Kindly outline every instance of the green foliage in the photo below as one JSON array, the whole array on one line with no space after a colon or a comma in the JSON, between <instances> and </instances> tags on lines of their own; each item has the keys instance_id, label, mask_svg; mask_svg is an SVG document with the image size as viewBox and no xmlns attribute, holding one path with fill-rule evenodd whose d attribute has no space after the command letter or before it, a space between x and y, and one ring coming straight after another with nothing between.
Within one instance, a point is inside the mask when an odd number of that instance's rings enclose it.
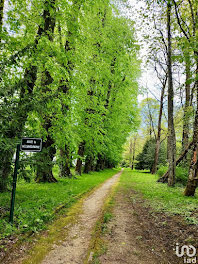
<instances>
[{"instance_id":1,"label":"green foliage","mask_svg":"<svg viewBox=\"0 0 198 264\"><path fill-rule=\"evenodd\" d=\"M164 211L172 215L180 215L184 217L189 224L198 224L197 205L197 192L195 197L186 197L183 195L184 187L179 187L171 188L166 185L167 184L157 183L157 179L158 179L157 175L153 175L148 173L144 173L139 171L132 171L126 168L124 172L121 176L121 181L120 179L121 185L125 188L130 188L139 192L140 192L147 201L147 203L153 207L157 211ZM131 199L135 200L138 196L137 197L133 195Z\"/></svg>"},{"instance_id":2,"label":"green foliage","mask_svg":"<svg viewBox=\"0 0 198 264\"><path fill-rule=\"evenodd\" d=\"M151 171L154 161L155 147L156 143L155 139L151 138L152 139L148 139L145 143L142 152L137 155L136 159L138 162L136 165L136 169L143 170L148 169ZM165 144L161 142L159 154L158 165L162 164L160 165L166 164L166 151Z\"/></svg>"},{"instance_id":3,"label":"green foliage","mask_svg":"<svg viewBox=\"0 0 198 264\"><path fill-rule=\"evenodd\" d=\"M176 183L179 183L183 185L186 185L188 177L188 169L186 168L180 167L176 167ZM160 166L159 170L157 171L157 175L160 177L162 177L164 174L165 173L168 171L168 167L164 166Z\"/></svg>"},{"instance_id":4,"label":"green foliage","mask_svg":"<svg viewBox=\"0 0 198 264\"><path fill-rule=\"evenodd\" d=\"M102 172L95 172L88 175L84 174L80 176L75 179L59 179L59 182L55 184L48 183L39 185L33 182L31 183L26 183L21 181L17 184L16 199L15 210L14 225L9 224L8 222L10 199L10 193L1 193L0 196L1 211L0 218L0 239L10 236L12 234L17 234L29 232L37 232L46 228L47 223L53 219L56 215L55 214L56 208L63 208L67 209L82 195L101 183L116 173L117 171L116 169L108 170L107 169Z\"/></svg>"},{"instance_id":5,"label":"green foliage","mask_svg":"<svg viewBox=\"0 0 198 264\"><path fill-rule=\"evenodd\" d=\"M119 16L109 1L56 1L56 6L52 0L46 1L18 1L10 0L9 6L4 25L5 34L2 41L1 89L0 98L0 115L3 119L0 123L0 174L0 178L4 184L12 171L11 162L16 146L23 136L41 137L43 141L43 152L35 157L36 162L31 164L37 175L46 180L52 175L53 159L56 157L60 166L65 160L71 165L78 157L78 147L81 142L85 142L85 150L81 158L84 160L90 156L94 167L98 160L98 156L102 156L106 167L118 164L121 159L122 147L129 133L137 125L137 102L138 88L137 79L139 75L140 62L137 58L139 48L135 41L133 22ZM20 175L28 179L27 175L21 170ZM60 150L66 150L61 157ZM41 172L46 171L45 178ZM4 187L0 185L0 192Z\"/></svg>"}]
</instances>

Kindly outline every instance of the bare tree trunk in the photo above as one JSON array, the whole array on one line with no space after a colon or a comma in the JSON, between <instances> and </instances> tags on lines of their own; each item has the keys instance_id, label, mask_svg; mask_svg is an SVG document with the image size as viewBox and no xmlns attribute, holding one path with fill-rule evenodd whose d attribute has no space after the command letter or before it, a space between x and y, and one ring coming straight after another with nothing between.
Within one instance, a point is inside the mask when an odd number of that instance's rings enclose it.
<instances>
[{"instance_id":1,"label":"bare tree trunk","mask_svg":"<svg viewBox=\"0 0 198 264\"><path fill-rule=\"evenodd\" d=\"M168 78L166 78L163 84L163 86L161 92L160 106L158 122L158 131L157 135L155 151L154 162L152 170L152 174L155 174L157 169L158 160L159 156L160 145L161 131L161 124L162 116L163 106L163 102L165 90L167 79Z\"/></svg>"},{"instance_id":2,"label":"bare tree trunk","mask_svg":"<svg viewBox=\"0 0 198 264\"><path fill-rule=\"evenodd\" d=\"M167 4L167 18L168 48L168 57L167 55L168 67L168 161L169 165L168 174L168 185L170 186L174 186L175 182L175 178L176 158L176 142L174 124L173 112L174 112L173 106L174 94L173 86L172 73L172 60L171 55L172 57L171 36L171 8L172 6L170 0L169 0Z\"/></svg>"}]
</instances>

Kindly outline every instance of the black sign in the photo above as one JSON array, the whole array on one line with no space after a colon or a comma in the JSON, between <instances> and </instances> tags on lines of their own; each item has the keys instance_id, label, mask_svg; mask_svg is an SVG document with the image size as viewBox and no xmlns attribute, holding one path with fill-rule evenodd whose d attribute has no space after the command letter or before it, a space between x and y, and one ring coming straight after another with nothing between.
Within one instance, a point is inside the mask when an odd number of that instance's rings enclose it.
<instances>
[{"instance_id":1,"label":"black sign","mask_svg":"<svg viewBox=\"0 0 198 264\"><path fill-rule=\"evenodd\" d=\"M22 138L21 149L22 151L33 152L40 152L42 149L42 139L38 138Z\"/></svg>"}]
</instances>

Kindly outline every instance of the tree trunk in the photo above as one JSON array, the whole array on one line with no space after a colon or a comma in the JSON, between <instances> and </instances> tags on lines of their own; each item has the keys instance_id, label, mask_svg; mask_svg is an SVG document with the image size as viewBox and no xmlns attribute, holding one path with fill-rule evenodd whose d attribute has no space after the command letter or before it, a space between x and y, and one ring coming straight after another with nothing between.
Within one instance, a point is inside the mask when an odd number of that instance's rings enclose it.
<instances>
[{"instance_id":1,"label":"tree trunk","mask_svg":"<svg viewBox=\"0 0 198 264\"><path fill-rule=\"evenodd\" d=\"M70 152L65 146L65 149L60 149L61 162L60 167L60 177L67 177L71 178L72 176L72 174L70 168Z\"/></svg>"},{"instance_id":2,"label":"tree trunk","mask_svg":"<svg viewBox=\"0 0 198 264\"><path fill-rule=\"evenodd\" d=\"M78 157L75 169L75 173L78 175L81 175L82 173L82 160L84 155L85 147L85 142L81 142L79 145L78 154L79 157Z\"/></svg>"},{"instance_id":3,"label":"tree trunk","mask_svg":"<svg viewBox=\"0 0 198 264\"><path fill-rule=\"evenodd\" d=\"M132 167L132 150L133 146L131 145L133 145L132 138L130 138L129 152L129 167Z\"/></svg>"},{"instance_id":4,"label":"tree trunk","mask_svg":"<svg viewBox=\"0 0 198 264\"><path fill-rule=\"evenodd\" d=\"M98 154L98 157L95 170L98 171L100 171L104 169L104 164L105 166L104 162L105 164L103 156L100 154Z\"/></svg>"},{"instance_id":5,"label":"tree trunk","mask_svg":"<svg viewBox=\"0 0 198 264\"><path fill-rule=\"evenodd\" d=\"M56 152L56 150L54 146L54 141L50 133L50 129L52 126L51 116L45 115L43 118L44 122L43 127L46 131L48 135L47 136L47 140L43 143L43 147L42 152L38 157L40 157L39 164L39 166L37 166L36 175L36 182L57 182L57 181L54 177L52 172L53 164L53 159ZM48 39L51 41L53 41L54 30L55 26L55 0L45 1L46 7L44 11L43 18L45 23L44 24L44 34L47 35ZM45 70L43 73L42 80L43 93L48 93L49 91L49 86L53 81L53 79L49 72L50 71Z\"/></svg>"},{"instance_id":6,"label":"tree trunk","mask_svg":"<svg viewBox=\"0 0 198 264\"><path fill-rule=\"evenodd\" d=\"M182 150L184 151L188 145L189 137L189 119L190 119L189 115L190 97L190 85L189 81L190 77L190 59L189 54L185 56L186 70L186 75L185 92L185 104L184 111L183 124L183 128L182 145Z\"/></svg>"},{"instance_id":7,"label":"tree trunk","mask_svg":"<svg viewBox=\"0 0 198 264\"><path fill-rule=\"evenodd\" d=\"M137 135L134 137L133 148L132 161L131 168L133 171L134 167L135 155L135 151L136 143Z\"/></svg>"},{"instance_id":8,"label":"tree trunk","mask_svg":"<svg viewBox=\"0 0 198 264\"><path fill-rule=\"evenodd\" d=\"M53 183L58 181L54 178L52 171L53 165L53 159L56 152L56 150L54 146L53 147L54 142L51 136L48 133L47 139L44 143L43 141L43 147L42 152L38 153L37 152L38 160L36 171L36 177L35 181L38 183L45 182ZM48 122L46 130L47 130L47 132L50 127L50 122Z\"/></svg>"},{"instance_id":9,"label":"tree trunk","mask_svg":"<svg viewBox=\"0 0 198 264\"><path fill-rule=\"evenodd\" d=\"M86 158L85 162L84 173L88 173L92 170L92 166L93 158L92 157L88 155Z\"/></svg>"},{"instance_id":10,"label":"tree trunk","mask_svg":"<svg viewBox=\"0 0 198 264\"><path fill-rule=\"evenodd\" d=\"M176 158L176 142L175 135L174 122L173 113L174 111L173 106L174 94L172 76L172 60L171 56L172 51L171 42L171 5L170 0L169 0L167 6L167 20L168 48L168 52L167 57L168 65L168 161L169 165L168 174L168 185L170 186L174 186L175 182L175 178Z\"/></svg>"},{"instance_id":11,"label":"tree trunk","mask_svg":"<svg viewBox=\"0 0 198 264\"><path fill-rule=\"evenodd\" d=\"M188 180L184 193L185 196L194 196L196 189L198 185L198 162L197 157L198 145L196 149L196 150L193 151L193 157L192 157L190 166ZM198 119L198 116L197 117Z\"/></svg>"},{"instance_id":12,"label":"tree trunk","mask_svg":"<svg viewBox=\"0 0 198 264\"><path fill-rule=\"evenodd\" d=\"M198 182L198 160L197 156L198 148L198 77L198 52L195 52L195 56L197 64L196 69L196 79L195 83L196 91L196 95L197 107L196 111L194 124L193 139L193 151L191 159L191 163L190 163L188 180L187 185L185 189L184 195L187 196L194 196L195 192Z\"/></svg>"},{"instance_id":13,"label":"tree trunk","mask_svg":"<svg viewBox=\"0 0 198 264\"><path fill-rule=\"evenodd\" d=\"M159 155L160 146L161 130L161 124L162 116L163 106L163 102L165 90L167 79L168 78L166 78L163 84L161 92L160 105L159 115L158 122L158 131L157 135L155 151L154 162L152 170L152 174L155 174L157 170L157 167Z\"/></svg>"}]
</instances>

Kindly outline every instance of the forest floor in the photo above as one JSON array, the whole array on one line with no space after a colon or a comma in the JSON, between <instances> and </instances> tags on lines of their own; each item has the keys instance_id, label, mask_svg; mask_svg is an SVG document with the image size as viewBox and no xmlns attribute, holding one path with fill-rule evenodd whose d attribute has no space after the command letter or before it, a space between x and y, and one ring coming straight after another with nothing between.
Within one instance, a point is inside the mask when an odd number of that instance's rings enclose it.
<instances>
[{"instance_id":1,"label":"forest floor","mask_svg":"<svg viewBox=\"0 0 198 264\"><path fill-rule=\"evenodd\" d=\"M159 264L198 263L198 262L184 262L189 260L177 257L174 250L178 242L180 246L187 245L192 245L197 247L198 235L197 224L187 223L185 218L179 214L171 214L166 210L157 210L144 196L138 189L134 182L136 174L128 171L118 173L104 183L90 194L82 199L74 205L67 217L68 221L59 220L65 222L61 227L55 223L53 225L56 231L60 234L56 242L50 238L52 230L45 233L36 239L33 247L29 250L25 250L18 258L10 259L5 264L63 264L100 264L137 264ZM138 175L140 182L143 176L150 179L148 175L142 173ZM161 183L158 188L166 188ZM152 200L157 200L154 196ZM157 197L160 204L159 197ZM194 202L197 202L197 198Z\"/></svg>"}]
</instances>

